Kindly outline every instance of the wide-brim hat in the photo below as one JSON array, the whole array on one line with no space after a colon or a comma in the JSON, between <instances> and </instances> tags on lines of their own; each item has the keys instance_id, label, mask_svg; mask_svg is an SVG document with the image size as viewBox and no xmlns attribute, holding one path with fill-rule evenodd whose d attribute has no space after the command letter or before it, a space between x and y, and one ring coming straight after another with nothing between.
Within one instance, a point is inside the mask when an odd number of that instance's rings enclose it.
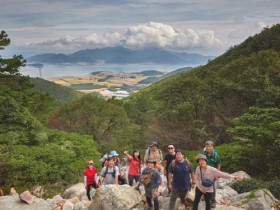
<instances>
[{"instance_id":1,"label":"wide-brim hat","mask_svg":"<svg viewBox=\"0 0 280 210\"><path fill-rule=\"evenodd\" d=\"M207 162L208 161L206 156L203 154L201 154L196 157L197 164L199 161L199 159L203 159Z\"/></svg>"},{"instance_id":2,"label":"wide-brim hat","mask_svg":"<svg viewBox=\"0 0 280 210\"><path fill-rule=\"evenodd\" d=\"M158 146L158 143L156 141L152 141L150 145L149 144L150 147L155 146L159 147Z\"/></svg>"},{"instance_id":3,"label":"wide-brim hat","mask_svg":"<svg viewBox=\"0 0 280 210\"><path fill-rule=\"evenodd\" d=\"M112 157L120 155L114 150L109 153L109 157Z\"/></svg>"}]
</instances>

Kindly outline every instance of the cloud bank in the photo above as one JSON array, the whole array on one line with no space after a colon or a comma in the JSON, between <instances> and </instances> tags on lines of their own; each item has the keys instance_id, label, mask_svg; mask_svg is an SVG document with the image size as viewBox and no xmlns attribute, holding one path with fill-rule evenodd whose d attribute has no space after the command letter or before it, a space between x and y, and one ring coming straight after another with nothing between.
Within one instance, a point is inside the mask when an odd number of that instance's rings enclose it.
<instances>
[{"instance_id":1,"label":"cloud bank","mask_svg":"<svg viewBox=\"0 0 280 210\"><path fill-rule=\"evenodd\" d=\"M201 48L209 48L220 44L220 41L215 36L214 32L210 30L205 30L183 29L175 28L170 25L157 22L149 22L149 23L128 27L125 31L107 32L102 34L94 33L84 36L80 36L78 37L69 35L55 40L49 40L35 43L35 42L30 43L29 46L42 48L59 49L79 49L103 47L120 46L137 49L148 47L155 47L182 50L186 50L198 47Z\"/></svg>"}]
</instances>

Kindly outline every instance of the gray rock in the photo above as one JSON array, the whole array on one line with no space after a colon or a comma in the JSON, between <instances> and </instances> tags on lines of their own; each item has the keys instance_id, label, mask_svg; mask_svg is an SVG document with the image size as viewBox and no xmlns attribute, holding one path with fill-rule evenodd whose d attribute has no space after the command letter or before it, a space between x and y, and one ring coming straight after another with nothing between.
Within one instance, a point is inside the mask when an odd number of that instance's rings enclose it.
<instances>
[{"instance_id":1,"label":"gray rock","mask_svg":"<svg viewBox=\"0 0 280 210\"><path fill-rule=\"evenodd\" d=\"M231 198L230 199L232 203L232 205L240 206L247 209L252 210L264 210L271 209L271 208L276 200L269 190L265 189L261 189L261 190L254 191L246 193L241 194L236 196L234 196Z\"/></svg>"},{"instance_id":2,"label":"gray rock","mask_svg":"<svg viewBox=\"0 0 280 210\"><path fill-rule=\"evenodd\" d=\"M228 186L234 182L236 182L236 180L230 179L220 178L216 181L217 187L218 188L220 188L221 189L225 187L226 186ZM237 176L243 176L245 178L249 179L251 178L246 172L242 171L237 171L239 172L232 173L232 175Z\"/></svg>"},{"instance_id":3,"label":"gray rock","mask_svg":"<svg viewBox=\"0 0 280 210\"><path fill-rule=\"evenodd\" d=\"M34 201L32 196L30 192L31 191L26 190L28 191L25 191L19 195L19 198L23 201L29 204L32 204Z\"/></svg>"},{"instance_id":4,"label":"gray rock","mask_svg":"<svg viewBox=\"0 0 280 210\"><path fill-rule=\"evenodd\" d=\"M0 197L0 210L50 210L52 209L47 202L42 199L35 200L34 203L30 204L25 203L21 201L18 197L10 196L4 196Z\"/></svg>"},{"instance_id":5,"label":"gray rock","mask_svg":"<svg viewBox=\"0 0 280 210\"><path fill-rule=\"evenodd\" d=\"M62 209L65 210L73 210L74 209L74 205L71 201L67 200L66 201L64 204Z\"/></svg>"},{"instance_id":6,"label":"gray rock","mask_svg":"<svg viewBox=\"0 0 280 210\"><path fill-rule=\"evenodd\" d=\"M85 187L83 183L80 183L73 185L67 189L66 189L62 195L63 198L68 199L72 198L73 197L78 197L80 201L81 199L82 201L82 197L87 194L86 193Z\"/></svg>"},{"instance_id":7,"label":"gray rock","mask_svg":"<svg viewBox=\"0 0 280 210\"><path fill-rule=\"evenodd\" d=\"M90 205L88 209L91 210L107 210L111 209L118 210L127 210L131 209L137 205L141 202L142 198L138 191L134 189L128 185L108 185L106 186L102 186L97 189L95 194L92 200L93 200L91 205Z\"/></svg>"}]
</instances>

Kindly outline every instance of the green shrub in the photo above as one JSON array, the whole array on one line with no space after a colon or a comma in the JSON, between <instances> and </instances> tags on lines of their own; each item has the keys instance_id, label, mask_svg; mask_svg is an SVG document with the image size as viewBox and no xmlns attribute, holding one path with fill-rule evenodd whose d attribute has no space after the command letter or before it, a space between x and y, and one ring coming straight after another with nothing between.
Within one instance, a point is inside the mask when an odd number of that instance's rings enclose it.
<instances>
[{"instance_id":1,"label":"green shrub","mask_svg":"<svg viewBox=\"0 0 280 210\"><path fill-rule=\"evenodd\" d=\"M280 198L280 180L276 180L268 182L263 182L265 181L254 179L256 178L253 178L249 179L244 179L244 181L240 182L235 182L230 186L240 194L241 193L249 192L253 190L264 188L268 189L274 196L277 200L278 199Z\"/></svg>"}]
</instances>

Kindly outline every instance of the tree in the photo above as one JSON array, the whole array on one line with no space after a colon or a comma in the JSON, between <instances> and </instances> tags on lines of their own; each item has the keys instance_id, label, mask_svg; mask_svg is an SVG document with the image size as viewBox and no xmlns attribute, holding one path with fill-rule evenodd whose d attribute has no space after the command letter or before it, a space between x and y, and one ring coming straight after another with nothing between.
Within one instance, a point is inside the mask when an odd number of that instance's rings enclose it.
<instances>
[{"instance_id":1,"label":"tree","mask_svg":"<svg viewBox=\"0 0 280 210\"><path fill-rule=\"evenodd\" d=\"M248 112L244 114L240 117L232 121L232 127L227 130L234 140L238 142L247 148L247 154L243 161L239 164L246 164L248 168L252 174L257 175L275 177L279 177L279 171L280 159L279 155L280 149L280 139L279 135L280 131L280 108L265 108L251 107Z\"/></svg>"}]
</instances>

